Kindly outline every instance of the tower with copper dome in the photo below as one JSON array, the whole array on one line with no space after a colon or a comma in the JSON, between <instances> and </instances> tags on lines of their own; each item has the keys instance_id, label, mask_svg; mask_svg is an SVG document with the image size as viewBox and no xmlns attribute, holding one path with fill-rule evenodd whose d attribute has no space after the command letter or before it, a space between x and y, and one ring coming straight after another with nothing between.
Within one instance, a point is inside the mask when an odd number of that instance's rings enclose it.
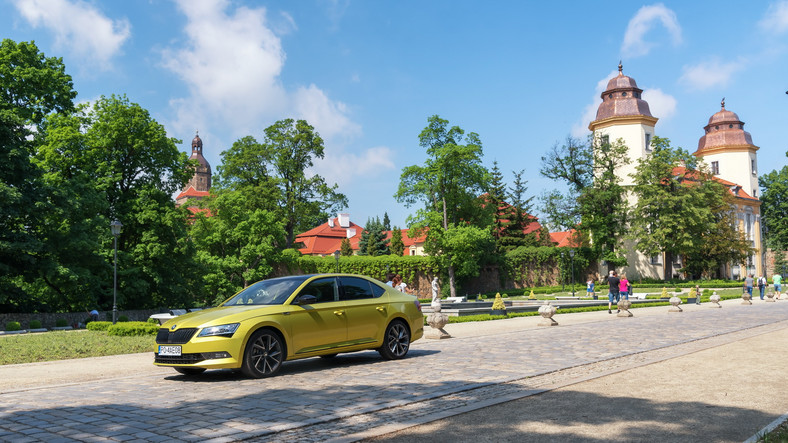
<instances>
[{"instance_id":1,"label":"tower with copper dome","mask_svg":"<svg viewBox=\"0 0 788 443\"><path fill-rule=\"evenodd\" d=\"M622 185L629 186L635 184L630 174L634 173L637 160L645 157L650 151L650 145L658 118L652 116L647 102L642 99L642 89L638 88L634 79L623 74L623 67L620 62L618 66L619 74L608 82L606 89L601 95L602 101L597 109L596 119L589 124L589 128L592 132L596 141L615 143L620 138L628 149L629 165L623 165L617 173Z\"/></svg>"},{"instance_id":2,"label":"tower with copper dome","mask_svg":"<svg viewBox=\"0 0 788 443\"><path fill-rule=\"evenodd\" d=\"M726 110L724 97L721 103L721 110L714 114L709 119L708 124L704 127L705 133L699 140L697 150L694 154L705 161L711 168L714 175L722 179L738 184L744 192L753 197L757 197L758 184L757 165L757 152L760 148L753 144L751 135L743 129L744 124L734 112Z\"/></svg>"},{"instance_id":3,"label":"tower with copper dome","mask_svg":"<svg viewBox=\"0 0 788 443\"><path fill-rule=\"evenodd\" d=\"M188 160L196 160L197 164L195 168L193 176L185 186L183 190L176 198L176 204L181 205L190 199L201 199L209 195L212 174L210 165L203 155L203 142L197 133L191 143L192 153Z\"/></svg>"}]
</instances>

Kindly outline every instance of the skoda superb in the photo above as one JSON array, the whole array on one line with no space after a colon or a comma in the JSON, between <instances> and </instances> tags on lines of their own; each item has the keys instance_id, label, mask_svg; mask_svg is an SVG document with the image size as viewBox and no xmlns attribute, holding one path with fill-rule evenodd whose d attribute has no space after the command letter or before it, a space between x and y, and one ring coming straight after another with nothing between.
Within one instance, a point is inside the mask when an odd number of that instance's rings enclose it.
<instances>
[{"instance_id":1,"label":"skoda superb","mask_svg":"<svg viewBox=\"0 0 788 443\"><path fill-rule=\"evenodd\" d=\"M376 280L358 275L322 274L275 278L257 282L242 290L216 308L197 311L173 318L163 324L157 335L154 365L172 367L181 374L196 375L208 369L231 368L255 379L276 374L284 361L317 356L329 358L341 353L375 349L386 359L400 359L407 354L411 342L423 336L423 318L418 300Z\"/></svg>"}]
</instances>

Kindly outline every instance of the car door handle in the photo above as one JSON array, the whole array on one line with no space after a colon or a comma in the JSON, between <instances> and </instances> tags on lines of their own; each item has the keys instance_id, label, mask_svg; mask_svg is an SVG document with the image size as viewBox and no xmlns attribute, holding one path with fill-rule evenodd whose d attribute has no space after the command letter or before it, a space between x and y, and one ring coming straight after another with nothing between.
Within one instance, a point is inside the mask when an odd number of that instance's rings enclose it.
<instances>
[{"instance_id":1,"label":"car door handle","mask_svg":"<svg viewBox=\"0 0 788 443\"><path fill-rule=\"evenodd\" d=\"M345 311L343 310L338 310L333 312L335 313L333 314L340 316L344 315L345 313Z\"/></svg>"},{"instance_id":2,"label":"car door handle","mask_svg":"<svg viewBox=\"0 0 788 443\"><path fill-rule=\"evenodd\" d=\"M385 312L386 311L386 307L382 306L380 306L376 307L377 310L381 312Z\"/></svg>"}]
</instances>

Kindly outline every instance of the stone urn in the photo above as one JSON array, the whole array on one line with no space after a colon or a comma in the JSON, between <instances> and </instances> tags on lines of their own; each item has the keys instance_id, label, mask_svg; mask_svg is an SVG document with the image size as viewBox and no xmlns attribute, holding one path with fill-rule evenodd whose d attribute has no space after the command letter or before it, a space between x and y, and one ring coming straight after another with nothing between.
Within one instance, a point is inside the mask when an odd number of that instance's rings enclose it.
<instances>
[{"instance_id":1,"label":"stone urn","mask_svg":"<svg viewBox=\"0 0 788 443\"><path fill-rule=\"evenodd\" d=\"M745 290L742 294L742 300L743 300L741 304L744 305L752 305L751 298L751 296L748 291Z\"/></svg>"},{"instance_id":2,"label":"stone urn","mask_svg":"<svg viewBox=\"0 0 788 443\"><path fill-rule=\"evenodd\" d=\"M670 305L671 303L671 307L668 312L683 312L683 309L678 306L681 304L681 299L678 297L674 295L669 300Z\"/></svg>"},{"instance_id":3,"label":"stone urn","mask_svg":"<svg viewBox=\"0 0 788 443\"><path fill-rule=\"evenodd\" d=\"M547 301L545 301L545 304L539 307L538 312L541 315L542 319L538 325L539 326L555 326L559 324L552 318L556 311L556 308Z\"/></svg>"},{"instance_id":4,"label":"stone urn","mask_svg":"<svg viewBox=\"0 0 788 443\"><path fill-rule=\"evenodd\" d=\"M430 331L425 331L424 338L439 339L451 338L450 334L443 329L448 322L448 315L444 313L441 313L441 304L440 299L436 299L431 304L432 312L427 317L427 323L433 329Z\"/></svg>"},{"instance_id":5,"label":"stone urn","mask_svg":"<svg viewBox=\"0 0 788 443\"><path fill-rule=\"evenodd\" d=\"M715 308L719 308L723 307L719 304L720 298L720 296L714 291L712 295L708 298L711 303L710 307Z\"/></svg>"},{"instance_id":6,"label":"stone urn","mask_svg":"<svg viewBox=\"0 0 788 443\"><path fill-rule=\"evenodd\" d=\"M633 317L633 314L629 310L632 304L628 299L624 298L624 299L619 300L617 304L617 308L619 311L617 315L619 317Z\"/></svg>"},{"instance_id":7,"label":"stone urn","mask_svg":"<svg viewBox=\"0 0 788 443\"><path fill-rule=\"evenodd\" d=\"M766 302L775 302L774 296L774 292L772 291L767 291L766 294Z\"/></svg>"}]
</instances>

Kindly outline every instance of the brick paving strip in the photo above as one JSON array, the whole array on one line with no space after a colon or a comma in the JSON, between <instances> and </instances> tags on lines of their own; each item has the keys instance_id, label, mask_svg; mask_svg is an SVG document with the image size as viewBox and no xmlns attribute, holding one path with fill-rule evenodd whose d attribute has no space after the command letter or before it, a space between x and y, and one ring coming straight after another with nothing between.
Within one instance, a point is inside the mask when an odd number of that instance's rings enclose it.
<instances>
[{"instance_id":1,"label":"brick paving strip","mask_svg":"<svg viewBox=\"0 0 788 443\"><path fill-rule=\"evenodd\" d=\"M343 355L332 360L310 359L286 363L280 376L262 380L247 380L227 371L210 371L198 377L143 375L45 387L0 394L0 441L236 441L240 440L353 441L480 408L683 355L760 334L788 327L788 303L762 304L750 306L726 305L726 309L701 309L678 314L637 315L628 319L612 319L603 313L593 313L600 321L437 341L420 340L413 345L408 359L384 362L373 351Z\"/></svg>"}]
</instances>

